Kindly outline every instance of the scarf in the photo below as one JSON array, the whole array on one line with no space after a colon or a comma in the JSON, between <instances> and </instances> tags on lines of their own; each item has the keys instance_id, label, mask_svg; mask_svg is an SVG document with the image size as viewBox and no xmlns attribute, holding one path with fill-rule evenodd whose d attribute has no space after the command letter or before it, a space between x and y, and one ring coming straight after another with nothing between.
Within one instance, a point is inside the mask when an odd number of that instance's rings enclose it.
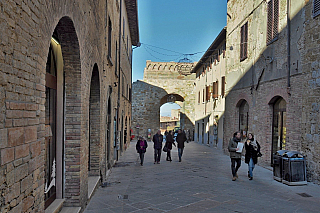
<instances>
[{"instance_id":1,"label":"scarf","mask_svg":"<svg viewBox=\"0 0 320 213\"><path fill-rule=\"evenodd\" d=\"M256 140L252 138L250 143L253 147L256 152L258 150L258 146Z\"/></svg>"}]
</instances>

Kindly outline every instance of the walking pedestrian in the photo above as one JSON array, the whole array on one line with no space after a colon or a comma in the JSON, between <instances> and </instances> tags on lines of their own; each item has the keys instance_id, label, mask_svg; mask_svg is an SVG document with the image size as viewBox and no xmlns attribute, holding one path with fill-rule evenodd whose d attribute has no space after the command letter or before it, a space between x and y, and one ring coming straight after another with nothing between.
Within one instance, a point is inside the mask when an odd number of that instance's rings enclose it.
<instances>
[{"instance_id":1,"label":"walking pedestrian","mask_svg":"<svg viewBox=\"0 0 320 213\"><path fill-rule=\"evenodd\" d=\"M172 145L176 146L174 142L172 130L171 132L171 129L167 135L167 137L165 145L167 148L167 156L166 160L171 162L172 160L171 155Z\"/></svg>"},{"instance_id":2,"label":"walking pedestrian","mask_svg":"<svg viewBox=\"0 0 320 213\"><path fill-rule=\"evenodd\" d=\"M229 153L230 151L231 165L232 174L233 176L232 181L235 181L238 177L237 172L241 165L241 152L239 152L238 143L241 143L241 133L238 131L233 134L233 138L230 139L228 147ZM236 166L234 165L237 164Z\"/></svg>"},{"instance_id":3,"label":"walking pedestrian","mask_svg":"<svg viewBox=\"0 0 320 213\"><path fill-rule=\"evenodd\" d=\"M187 139L184 133L183 134L181 128L180 130L179 128L178 133L176 137L176 139L178 146L178 150L179 162L181 162L181 160L183 153L184 148L184 144Z\"/></svg>"},{"instance_id":4,"label":"walking pedestrian","mask_svg":"<svg viewBox=\"0 0 320 213\"><path fill-rule=\"evenodd\" d=\"M248 174L249 180L252 180L253 178L253 171L255 167L255 163L256 165L258 161L258 154L260 151L260 144L254 139L254 135L252 133L248 133L248 138L245 144L245 151L246 149L245 158L245 163L249 164L248 165Z\"/></svg>"},{"instance_id":5,"label":"walking pedestrian","mask_svg":"<svg viewBox=\"0 0 320 213\"><path fill-rule=\"evenodd\" d=\"M160 130L158 130L156 134L153 136L154 148L154 165L155 163L160 164L160 161L162 149L163 135L162 135Z\"/></svg>"},{"instance_id":6,"label":"walking pedestrian","mask_svg":"<svg viewBox=\"0 0 320 213\"><path fill-rule=\"evenodd\" d=\"M139 141L138 139L136 146L137 153L139 153L140 159L140 165L143 166L144 159L144 155L148 146L147 142L146 141L143 137L139 137Z\"/></svg>"}]
</instances>

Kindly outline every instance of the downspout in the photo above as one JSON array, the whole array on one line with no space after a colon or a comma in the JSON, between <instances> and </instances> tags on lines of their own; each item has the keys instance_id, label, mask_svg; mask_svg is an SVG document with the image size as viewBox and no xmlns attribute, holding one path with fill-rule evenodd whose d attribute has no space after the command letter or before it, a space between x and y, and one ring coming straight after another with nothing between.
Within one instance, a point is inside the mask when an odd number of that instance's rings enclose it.
<instances>
[{"instance_id":1,"label":"downspout","mask_svg":"<svg viewBox=\"0 0 320 213\"><path fill-rule=\"evenodd\" d=\"M119 120L120 102L120 77L121 71L120 73L121 67L121 33L121 29L122 11L122 1L124 0L120 0L120 8L119 25L119 46L118 63L118 92L117 109L117 118L116 122L117 126L117 144L118 142L120 147L121 147L120 140L121 135L119 135L119 124L120 126ZM119 153L119 149L117 145L117 161L118 159Z\"/></svg>"},{"instance_id":2,"label":"downspout","mask_svg":"<svg viewBox=\"0 0 320 213\"><path fill-rule=\"evenodd\" d=\"M291 60L290 56L291 50L290 48L291 44L291 30L290 9L290 5L291 1L289 0L287 0L287 64L288 62L287 67L287 92L290 96L291 95L290 90L291 85L290 80Z\"/></svg>"}]
</instances>

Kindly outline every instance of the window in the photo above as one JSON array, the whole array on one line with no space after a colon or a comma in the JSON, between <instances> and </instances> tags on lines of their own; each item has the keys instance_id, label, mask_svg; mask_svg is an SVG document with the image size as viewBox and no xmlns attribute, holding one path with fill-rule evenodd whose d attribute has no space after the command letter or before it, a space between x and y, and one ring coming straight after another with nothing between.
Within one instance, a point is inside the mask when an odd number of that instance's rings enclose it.
<instances>
[{"instance_id":1,"label":"window","mask_svg":"<svg viewBox=\"0 0 320 213\"><path fill-rule=\"evenodd\" d=\"M313 0L313 16L315 17L319 15L320 13L320 0Z\"/></svg>"},{"instance_id":2,"label":"window","mask_svg":"<svg viewBox=\"0 0 320 213\"><path fill-rule=\"evenodd\" d=\"M269 44L278 39L278 31L279 13L279 0L271 0L268 2L267 11L267 19L268 17L267 24L267 44Z\"/></svg>"},{"instance_id":3,"label":"window","mask_svg":"<svg viewBox=\"0 0 320 213\"><path fill-rule=\"evenodd\" d=\"M204 104L205 100L205 89L203 89L203 96L202 101Z\"/></svg>"},{"instance_id":4,"label":"window","mask_svg":"<svg viewBox=\"0 0 320 213\"><path fill-rule=\"evenodd\" d=\"M111 58L112 48L111 49L112 34L112 24L109 16L108 34L108 58L112 59Z\"/></svg>"},{"instance_id":5,"label":"window","mask_svg":"<svg viewBox=\"0 0 320 213\"><path fill-rule=\"evenodd\" d=\"M200 102L200 90L198 93L198 105Z\"/></svg>"},{"instance_id":6,"label":"window","mask_svg":"<svg viewBox=\"0 0 320 213\"><path fill-rule=\"evenodd\" d=\"M207 102L210 101L210 93L211 95L210 90L210 86L206 86L206 100Z\"/></svg>"},{"instance_id":7,"label":"window","mask_svg":"<svg viewBox=\"0 0 320 213\"><path fill-rule=\"evenodd\" d=\"M246 59L247 57L247 50L248 34L248 22L246 22L241 28L241 35L240 52L240 61L242 61Z\"/></svg>"},{"instance_id":8,"label":"window","mask_svg":"<svg viewBox=\"0 0 320 213\"><path fill-rule=\"evenodd\" d=\"M219 48L218 50L217 61L220 62L220 56L221 52Z\"/></svg>"},{"instance_id":9,"label":"window","mask_svg":"<svg viewBox=\"0 0 320 213\"><path fill-rule=\"evenodd\" d=\"M217 99L218 97L218 81L214 82L213 83L213 91L212 95L214 99Z\"/></svg>"},{"instance_id":10,"label":"window","mask_svg":"<svg viewBox=\"0 0 320 213\"><path fill-rule=\"evenodd\" d=\"M116 43L115 56L115 75L118 76L118 71L117 73L118 66L117 68L117 63L118 53L117 55L118 48L117 41Z\"/></svg>"},{"instance_id":11,"label":"window","mask_svg":"<svg viewBox=\"0 0 320 213\"><path fill-rule=\"evenodd\" d=\"M123 38L125 38L125 19L123 17Z\"/></svg>"},{"instance_id":12,"label":"window","mask_svg":"<svg viewBox=\"0 0 320 213\"><path fill-rule=\"evenodd\" d=\"M223 76L221 80L221 96L224 97L225 95L225 76Z\"/></svg>"}]
</instances>

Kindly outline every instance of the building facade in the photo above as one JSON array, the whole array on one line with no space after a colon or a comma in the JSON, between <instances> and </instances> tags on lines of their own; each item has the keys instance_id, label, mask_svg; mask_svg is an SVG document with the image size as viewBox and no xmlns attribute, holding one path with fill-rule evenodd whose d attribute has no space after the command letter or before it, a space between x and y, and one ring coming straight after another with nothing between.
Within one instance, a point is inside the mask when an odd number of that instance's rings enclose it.
<instances>
[{"instance_id":1,"label":"building facade","mask_svg":"<svg viewBox=\"0 0 320 213\"><path fill-rule=\"evenodd\" d=\"M273 165L272 153L282 149L301 151L307 157L307 173L308 181L319 183L320 177L319 156L320 152L318 148L319 138L318 132L319 106L318 82L319 56L317 49L319 38L319 9L320 2L316 0L309 1L297 0L265 0L258 1L252 0L243 2L234 0L229 0L227 4L227 17L226 50L227 60L224 135L224 148L227 152L228 142L234 132L240 129L245 137L248 132L252 132L261 145L263 154L260 164Z\"/></svg>"},{"instance_id":2,"label":"building facade","mask_svg":"<svg viewBox=\"0 0 320 213\"><path fill-rule=\"evenodd\" d=\"M118 157L125 149L129 141L131 114L131 80L132 46L138 45L139 39L137 11L137 2L126 0L104 1L50 1L46 0L24 1L0 1L1 14L0 19L0 44L1 48L0 59L0 107L1 111L0 130L0 185L1 197L0 208L1 212L42 212L60 205L71 207L83 208L91 195L90 182L104 181L108 169L114 164Z\"/></svg>"},{"instance_id":3,"label":"building facade","mask_svg":"<svg viewBox=\"0 0 320 213\"><path fill-rule=\"evenodd\" d=\"M194 104L193 85L195 77L195 73L190 73L196 63L161 62L154 62L147 60L145 69L144 70L144 79L134 82L132 86L132 129L135 135L139 135L151 139L150 135L154 135L160 127L160 108L163 104L172 102L177 104L181 107L180 114L180 127L191 132L194 128Z\"/></svg>"},{"instance_id":4,"label":"building facade","mask_svg":"<svg viewBox=\"0 0 320 213\"><path fill-rule=\"evenodd\" d=\"M195 89L194 87L195 103L195 135L194 140L199 143L205 144L222 149L223 135L224 110L225 108L225 84L226 62L226 28L224 28L217 37L199 61L191 72L196 73L196 80L194 81Z\"/></svg>"}]
</instances>

